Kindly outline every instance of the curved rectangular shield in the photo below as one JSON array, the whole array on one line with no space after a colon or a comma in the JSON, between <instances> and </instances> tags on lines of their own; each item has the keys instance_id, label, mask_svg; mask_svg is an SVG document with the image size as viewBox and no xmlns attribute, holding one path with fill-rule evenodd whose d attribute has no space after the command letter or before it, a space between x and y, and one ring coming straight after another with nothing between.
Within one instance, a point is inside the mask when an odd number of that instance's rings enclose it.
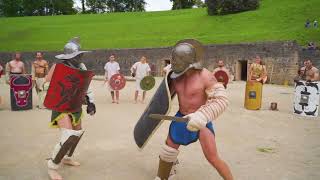
<instances>
[{"instance_id":1,"label":"curved rectangular shield","mask_svg":"<svg viewBox=\"0 0 320 180\"><path fill-rule=\"evenodd\" d=\"M150 114L157 114L166 115L169 113L171 106L171 101L174 96L174 93L170 92L170 87L169 89L170 84L169 73L168 73L161 83L150 102L136 124L134 130L134 138L136 143L139 148L143 148L146 144L149 139L162 123L164 121L162 120L155 120L149 117Z\"/></svg>"},{"instance_id":2,"label":"curved rectangular shield","mask_svg":"<svg viewBox=\"0 0 320 180\"><path fill-rule=\"evenodd\" d=\"M48 89L48 91L44 103L45 107L52 110L59 112L80 112L84 99L92 78L94 75L93 71L82 70L70 67L65 65L61 63L57 63Z\"/></svg>"}]
</instances>

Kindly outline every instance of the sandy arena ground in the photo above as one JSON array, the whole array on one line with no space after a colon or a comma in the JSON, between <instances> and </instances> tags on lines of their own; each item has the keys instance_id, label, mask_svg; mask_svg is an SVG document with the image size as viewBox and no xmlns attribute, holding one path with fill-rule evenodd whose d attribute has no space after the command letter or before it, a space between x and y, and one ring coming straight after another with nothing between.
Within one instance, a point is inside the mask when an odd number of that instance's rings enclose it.
<instances>
[{"instance_id":1,"label":"sandy arena ground","mask_svg":"<svg viewBox=\"0 0 320 180\"><path fill-rule=\"evenodd\" d=\"M228 162L236 180L315 180L320 179L320 118L306 118L295 116L292 112L293 88L273 85L264 85L263 108L259 111L248 111L243 108L245 82L234 82L228 86L231 103L229 109L215 122L217 146L221 157ZM93 85L95 93L97 112L93 117L85 116L83 126L86 131L75 153L75 158L83 164L79 167L64 167L60 169L61 174L68 180L152 180L156 175L158 163L158 152L167 135L169 122L165 122L159 129L143 150L139 151L133 140L133 129L137 120L147 104L133 104L134 82L128 82L126 88L121 91L121 104L111 104L111 98L101 81L94 81ZM58 129L49 128L50 111L37 109L20 112L10 112L9 95L9 87L3 83L3 77L0 86L0 95L5 98L0 111L0 180L47 180L46 161L59 137ZM203 156L199 142L182 148L179 157L180 163L178 179L183 180L189 180L200 179L204 180L215 179L221 179L215 169L212 168ZM268 111L269 106L272 101L278 102L279 111ZM178 107L175 100L171 114L175 113ZM149 101L156 88L148 93L147 101ZM34 94L34 105L36 105L36 98ZM157 78L157 86L161 79Z\"/></svg>"}]
</instances>

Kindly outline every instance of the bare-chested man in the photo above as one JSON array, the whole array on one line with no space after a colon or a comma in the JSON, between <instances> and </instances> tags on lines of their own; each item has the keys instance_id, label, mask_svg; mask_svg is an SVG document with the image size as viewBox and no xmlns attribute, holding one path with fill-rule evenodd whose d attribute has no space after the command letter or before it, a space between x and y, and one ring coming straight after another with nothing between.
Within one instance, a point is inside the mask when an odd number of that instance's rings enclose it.
<instances>
[{"instance_id":1,"label":"bare-chested man","mask_svg":"<svg viewBox=\"0 0 320 180\"><path fill-rule=\"evenodd\" d=\"M41 52L37 52L36 55L36 60L33 62L32 67L32 78L34 85L35 83L35 88L38 95L38 105L37 107L41 109L44 108L43 104L45 93L45 76L47 75L48 71L48 63L47 61L43 59L43 56Z\"/></svg>"},{"instance_id":2,"label":"bare-chested man","mask_svg":"<svg viewBox=\"0 0 320 180\"><path fill-rule=\"evenodd\" d=\"M16 51L14 59L7 63L6 66L6 75L7 81L9 84L9 80L10 74L24 74L26 73L24 64L21 60L21 55L18 51L17 53Z\"/></svg>"},{"instance_id":3,"label":"bare-chested man","mask_svg":"<svg viewBox=\"0 0 320 180\"><path fill-rule=\"evenodd\" d=\"M203 57L203 47L197 40L182 40L174 48L172 54L172 72L170 76L172 80L171 91L177 93L179 104L179 110L176 115L178 117L185 117L189 119L188 123L172 121L169 130L169 134L165 143L160 153L160 159L158 172L156 180L163 180L172 179L174 174L171 170L173 169L172 167L177 160L180 144L185 146L197 141L199 139L204 154L209 162L219 173L225 180L232 180L233 177L227 164L222 160L218 154L215 138L215 134L213 126L213 122L226 108L228 104L228 100L224 86L216 80L210 71L202 67Z\"/></svg>"},{"instance_id":4,"label":"bare-chested man","mask_svg":"<svg viewBox=\"0 0 320 180\"><path fill-rule=\"evenodd\" d=\"M223 60L219 60L218 63L218 67L213 70L213 74L216 72L221 70L226 72L228 75L230 80L230 74L229 70L225 67L224 62Z\"/></svg>"},{"instance_id":5,"label":"bare-chested man","mask_svg":"<svg viewBox=\"0 0 320 180\"><path fill-rule=\"evenodd\" d=\"M260 82L264 84L267 80L267 73L266 66L262 64L262 60L261 60L260 56L256 56L255 61L255 62L250 65L249 70L249 82L256 81Z\"/></svg>"},{"instance_id":6,"label":"bare-chested man","mask_svg":"<svg viewBox=\"0 0 320 180\"><path fill-rule=\"evenodd\" d=\"M300 70L300 75L299 75L302 80L311 81L318 81L320 80L319 71L316 67L314 67L311 60L310 59L306 59L304 62L304 68L303 66Z\"/></svg>"}]
</instances>

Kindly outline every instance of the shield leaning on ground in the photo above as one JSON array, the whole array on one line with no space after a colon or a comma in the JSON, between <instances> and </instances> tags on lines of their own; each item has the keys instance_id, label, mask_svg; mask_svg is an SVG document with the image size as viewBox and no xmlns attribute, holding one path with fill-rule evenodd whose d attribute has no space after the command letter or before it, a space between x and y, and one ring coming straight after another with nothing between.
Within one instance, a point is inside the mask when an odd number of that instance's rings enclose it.
<instances>
[{"instance_id":1,"label":"shield leaning on ground","mask_svg":"<svg viewBox=\"0 0 320 180\"><path fill-rule=\"evenodd\" d=\"M295 114L296 114L307 117L317 117L319 113L320 90L320 82L315 82L297 81L295 85L294 108L293 106L294 115Z\"/></svg>"},{"instance_id":2,"label":"shield leaning on ground","mask_svg":"<svg viewBox=\"0 0 320 180\"><path fill-rule=\"evenodd\" d=\"M12 111L27 110L32 109L32 76L28 74L18 75L14 74L10 75L10 91L11 109Z\"/></svg>"},{"instance_id":3,"label":"shield leaning on ground","mask_svg":"<svg viewBox=\"0 0 320 180\"><path fill-rule=\"evenodd\" d=\"M115 75L111 76L109 83L109 84L111 88L111 89L116 91L120 90L124 88L126 84L126 80L124 76L121 74L113 74Z\"/></svg>"},{"instance_id":4,"label":"shield leaning on ground","mask_svg":"<svg viewBox=\"0 0 320 180\"><path fill-rule=\"evenodd\" d=\"M229 77L227 73L228 72L222 71L224 70L220 70L216 72L215 71L214 75L218 82L224 83L222 84L226 87L229 81Z\"/></svg>"},{"instance_id":5,"label":"shield leaning on ground","mask_svg":"<svg viewBox=\"0 0 320 180\"><path fill-rule=\"evenodd\" d=\"M167 73L166 77L164 79L159 86L153 97L143 113L136 124L134 130L134 138L136 143L138 147L142 149L146 144L151 137L161 124L162 124L163 120L155 120L149 117L150 114L159 114L166 115L169 113L171 106L171 101L175 94L170 92L169 88L170 84L170 82L169 75L172 73Z\"/></svg>"},{"instance_id":6,"label":"shield leaning on ground","mask_svg":"<svg viewBox=\"0 0 320 180\"><path fill-rule=\"evenodd\" d=\"M155 85L155 78L152 76L146 76L141 80L140 84L140 88L145 91L148 91L152 89Z\"/></svg>"}]
</instances>

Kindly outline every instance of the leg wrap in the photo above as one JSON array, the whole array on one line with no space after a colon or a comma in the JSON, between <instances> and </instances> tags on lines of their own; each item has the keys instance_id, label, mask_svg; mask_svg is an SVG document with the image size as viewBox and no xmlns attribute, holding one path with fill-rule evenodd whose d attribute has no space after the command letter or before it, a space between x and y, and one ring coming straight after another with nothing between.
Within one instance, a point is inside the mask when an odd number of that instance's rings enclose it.
<instances>
[{"instance_id":1,"label":"leg wrap","mask_svg":"<svg viewBox=\"0 0 320 180\"><path fill-rule=\"evenodd\" d=\"M60 141L54 148L51 158L48 162L48 167L52 169L57 169L60 163L63 158L73 146L78 140L79 142L79 138L83 133L83 131L78 131L67 129L62 128L61 131L61 137Z\"/></svg>"},{"instance_id":2,"label":"leg wrap","mask_svg":"<svg viewBox=\"0 0 320 180\"><path fill-rule=\"evenodd\" d=\"M179 152L178 150L171 147L165 144L162 148L160 154L160 156L158 172L157 176L162 180L168 180L172 167L177 160L177 156L178 156Z\"/></svg>"},{"instance_id":3,"label":"leg wrap","mask_svg":"<svg viewBox=\"0 0 320 180\"><path fill-rule=\"evenodd\" d=\"M81 138L84 133L84 131L82 131L82 133L78 138L71 148L67 155L67 158L71 158L74 152L74 151L76 148Z\"/></svg>"}]
</instances>

